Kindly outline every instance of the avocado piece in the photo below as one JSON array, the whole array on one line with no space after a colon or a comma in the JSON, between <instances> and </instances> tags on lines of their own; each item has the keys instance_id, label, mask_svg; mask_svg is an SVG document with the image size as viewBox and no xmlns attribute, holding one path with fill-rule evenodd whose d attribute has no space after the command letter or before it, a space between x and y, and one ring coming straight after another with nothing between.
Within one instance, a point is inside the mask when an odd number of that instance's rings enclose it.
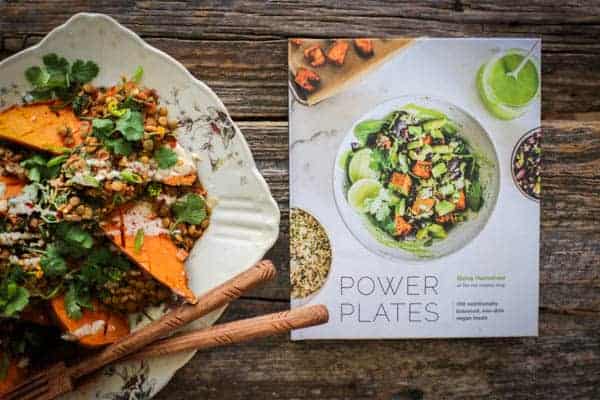
<instances>
[{"instance_id":1,"label":"avocado piece","mask_svg":"<svg viewBox=\"0 0 600 400\"><path fill-rule=\"evenodd\" d=\"M434 177L437 178L441 176L445 173L447 172L447 168L445 164L446 163L441 162L437 164L432 168L431 172Z\"/></svg>"},{"instance_id":2,"label":"avocado piece","mask_svg":"<svg viewBox=\"0 0 600 400\"><path fill-rule=\"evenodd\" d=\"M424 123L423 127L426 132L430 132L434 130L438 130L444 126L447 122L447 120L445 119L438 119L434 120L430 120Z\"/></svg>"},{"instance_id":3,"label":"avocado piece","mask_svg":"<svg viewBox=\"0 0 600 400\"><path fill-rule=\"evenodd\" d=\"M435 207L435 210L439 216L443 216L450 213L454 211L456 207L455 204L452 203L446 200L441 200L443 201L438 202Z\"/></svg>"},{"instance_id":4,"label":"avocado piece","mask_svg":"<svg viewBox=\"0 0 600 400\"><path fill-rule=\"evenodd\" d=\"M428 230L432 237L439 239L443 239L447 237L447 233L442 225L436 224L432 224L428 226Z\"/></svg>"}]
</instances>

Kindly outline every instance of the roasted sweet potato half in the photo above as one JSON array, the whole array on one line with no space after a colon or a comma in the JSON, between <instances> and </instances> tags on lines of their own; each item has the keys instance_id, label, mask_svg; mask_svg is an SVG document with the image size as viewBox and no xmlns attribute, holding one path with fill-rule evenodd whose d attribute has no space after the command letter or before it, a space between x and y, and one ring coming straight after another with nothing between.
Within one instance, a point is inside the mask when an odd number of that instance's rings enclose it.
<instances>
[{"instance_id":1,"label":"roasted sweet potato half","mask_svg":"<svg viewBox=\"0 0 600 400\"><path fill-rule=\"evenodd\" d=\"M132 260L140 267L160 282L171 289L174 293L186 299L187 302L194 303L198 300L188 285L187 275L184 262L188 253L177 247L171 239L168 233L161 228L161 218L151 213L151 207L148 203L140 202L132 206L122 207L106 219L102 225L104 231L110 239L114 243ZM135 237L139 228L144 231L143 242L136 247Z\"/></svg>"},{"instance_id":2,"label":"roasted sweet potato half","mask_svg":"<svg viewBox=\"0 0 600 400\"><path fill-rule=\"evenodd\" d=\"M60 153L62 149L72 147L82 142L81 129L86 125L81 122L70 108L54 110L50 103L19 106L14 106L0 112L0 139L35 149L55 153Z\"/></svg>"},{"instance_id":3,"label":"roasted sweet potato half","mask_svg":"<svg viewBox=\"0 0 600 400\"><path fill-rule=\"evenodd\" d=\"M82 345L88 347L98 347L113 343L121 338L127 336L130 332L129 323L126 317L118 313L109 310L94 299L92 302L93 309L83 309L82 316L77 320L70 318L66 311L64 295L53 298L50 302L51 306L57 321L67 334L66 337L77 341Z\"/></svg>"}]
</instances>

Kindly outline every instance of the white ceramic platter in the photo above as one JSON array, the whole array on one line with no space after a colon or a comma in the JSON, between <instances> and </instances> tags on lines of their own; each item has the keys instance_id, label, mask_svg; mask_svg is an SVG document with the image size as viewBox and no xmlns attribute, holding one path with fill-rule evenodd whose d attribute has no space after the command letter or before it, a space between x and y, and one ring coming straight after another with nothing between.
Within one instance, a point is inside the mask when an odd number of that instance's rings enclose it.
<instances>
[{"instance_id":1,"label":"white ceramic platter","mask_svg":"<svg viewBox=\"0 0 600 400\"><path fill-rule=\"evenodd\" d=\"M454 252L466 245L482 231L494 209L500 188L500 175L498 158L494 145L487 132L477 120L464 110L450 103L427 96L415 95L408 95L393 99L379 105L358 119L347 134L341 144L336 157L334 176L334 194L338 210L350 232L369 250L374 253L388 258L409 261L414 261L441 257ZM353 210L347 200L345 187L346 173L344 169L340 167L340 160L351 147L351 143L356 141L353 131L355 126L362 121L370 119L381 119L393 111L401 108L409 103L413 103L420 106L437 110L445 114L459 126L459 134L468 141L472 149L482 156L484 160L480 166L480 180L484 189L484 202L482 208L476 213L469 214L469 220L452 229L446 239L434 242L427 250L427 255L418 256L405 250L384 244L376 239L370 231L365 217Z\"/></svg>"},{"instance_id":2,"label":"white ceramic platter","mask_svg":"<svg viewBox=\"0 0 600 400\"><path fill-rule=\"evenodd\" d=\"M222 102L210 88L193 77L181 64L165 53L148 45L133 32L106 15L82 13L72 17L63 25L50 32L40 43L9 58L0 63L0 109L19 102L24 92L30 88L23 74L28 67L41 64L42 55L56 53L72 61L76 59L93 60L100 66L100 73L93 83L99 85L115 84L123 74L132 75L138 65L144 68L142 84L157 89L163 103L168 107L170 115L178 117L184 124L179 133L180 144L199 155L199 175L211 198L216 202L208 230L192 251L186 264L191 289L197 294L201 294L239 273L261 259L277 238L280 218L279 210L266 183L256 167L249 148L241 132L231 120ZM107 368L90 383L65 398L74 399L149 399L167 384L177 369L181 367L194 355L193 351L178 355L122 364ZM195 326L210 325L222 314L224 308L199 321Z\"/></svg>"}]
</instances>

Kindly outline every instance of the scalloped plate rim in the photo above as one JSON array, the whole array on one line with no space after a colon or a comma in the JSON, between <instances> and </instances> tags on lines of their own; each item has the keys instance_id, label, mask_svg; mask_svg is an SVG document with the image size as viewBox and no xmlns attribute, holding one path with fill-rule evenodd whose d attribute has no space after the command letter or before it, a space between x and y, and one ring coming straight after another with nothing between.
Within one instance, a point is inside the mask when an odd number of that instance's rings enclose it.
<instances>
[{"instance_id":1,"label":"scalloped plate rim","mask_svg":"<svg viewBox=\"0 0 600 400\"><path fill-rule=\"evenodd\" d=\"M39 42L20 51L0 61L0 69L14 62L19 58L43 47L52 36L66 29L75 21L80 18L103 19L111 23L115 29L122 31L135 40L138 45L155 56L163 58L183 72L186 78L200 89L211 96L220 109L225 111L241 141L241 149L245 152L244 157L249 163L248 167L260 185L261 189L266 193L271 207L276 210L272 224L275 228L274 235L264 241L264 248L260 251L262 255L253 261L258 262L276 242L279 234L280 212L279 207L272 194L268 185L258 169L249 146L243 134L237 125L231 118L223 102L207 84L193 76L188 69L173 57L161 50L152 46L143 40L137 33L123 25L111 16L100 13L80 12L71 16L63 23L50 30ZM158 384L151 394L150 398L155 396L170 382L175 373L189 362L197 350L191 350L179 365L173 366L172 370L165 374L165 384ZM227 305L208 315L213 317L210 326L220 317L227 307Z\"/></svg>"}]
</instances>

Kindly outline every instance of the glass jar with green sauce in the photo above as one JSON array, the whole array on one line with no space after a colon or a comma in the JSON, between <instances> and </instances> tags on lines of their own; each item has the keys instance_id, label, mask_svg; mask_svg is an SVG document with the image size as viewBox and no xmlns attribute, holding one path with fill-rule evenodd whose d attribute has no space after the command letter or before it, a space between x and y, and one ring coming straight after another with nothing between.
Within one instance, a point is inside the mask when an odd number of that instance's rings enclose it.
<instances>
[{"instance_id":1,"label":"glass jar with green sauce","mask_svg":"<svg viewBox=\"0 0 600 400\"><path fill-rule=\"evenodd\" d=\"M508 73L516 69L524 58L526 53L519 49L512 49L500 53L481 66L476 77L478 90L483 103L490 112L499 119L508 120L514 119L522 115L527 111L528 107L539 94L540 90L540 78L539 67L533 57L528 60L516 77L511 77Z\"/></svg>"}]
</instances>

